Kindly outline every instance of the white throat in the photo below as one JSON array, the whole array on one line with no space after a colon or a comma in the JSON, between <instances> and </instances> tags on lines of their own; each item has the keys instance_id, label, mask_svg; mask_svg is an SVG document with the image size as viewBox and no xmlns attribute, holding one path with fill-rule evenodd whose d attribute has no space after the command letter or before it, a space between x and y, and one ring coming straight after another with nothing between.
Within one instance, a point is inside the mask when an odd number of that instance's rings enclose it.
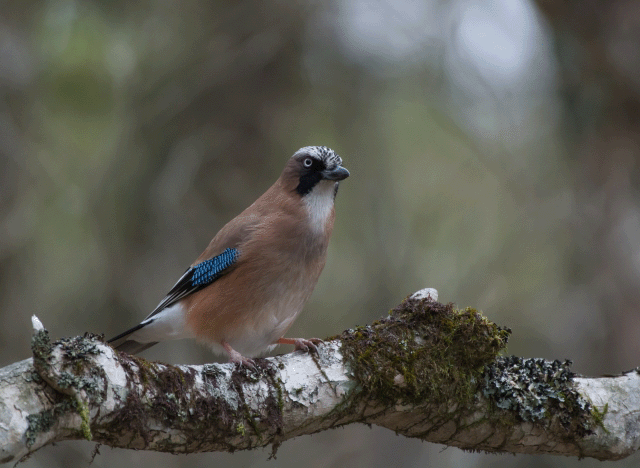
<instances>
[{"instance_id":1,"label":"white throat","mask_svg":"<svg viewBox=\"0 0 640 468\"><path fill-rule=\"evenodd\" d=\"M335 186L336 182L329 180L322 180L316 184L312 191L303 197L307 208L311 228L318 234L324 233L325 227L333 208L334 202Z\"/></svg>"}]
</instances>

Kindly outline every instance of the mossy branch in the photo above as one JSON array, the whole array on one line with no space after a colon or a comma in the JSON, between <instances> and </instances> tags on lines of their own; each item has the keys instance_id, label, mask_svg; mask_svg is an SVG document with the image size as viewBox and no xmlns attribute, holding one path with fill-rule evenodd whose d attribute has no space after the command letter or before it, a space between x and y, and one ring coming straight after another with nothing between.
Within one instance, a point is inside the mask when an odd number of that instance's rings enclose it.
<instances>
[{"instance_id":1,"label":"mossy branch","mask_svg":"<svg viewBox=\"0 0 640 468\"><path fill-rule=\"evenodd\" d=\"M351 329L328 340L315 355L297 353L256 360L256 370L237 368L232 365L174 366L116 352L93 334L50 342L47 331L34 320L33 357L0 370L0 463L13 462L48 444L59 440L87 439L115 447L182 453L243 450L272 445L274 451L287 439L351 423L376 424L406 436L472 450L519 453L542 453L618 460L636 451L640 444L640 375L634 371L618 377L593 379L575 378L567 362L501 356L510 333L469 308L460 310L414 295L395 308L388 316L368 326Z\"/></svg>"}]
</instances>

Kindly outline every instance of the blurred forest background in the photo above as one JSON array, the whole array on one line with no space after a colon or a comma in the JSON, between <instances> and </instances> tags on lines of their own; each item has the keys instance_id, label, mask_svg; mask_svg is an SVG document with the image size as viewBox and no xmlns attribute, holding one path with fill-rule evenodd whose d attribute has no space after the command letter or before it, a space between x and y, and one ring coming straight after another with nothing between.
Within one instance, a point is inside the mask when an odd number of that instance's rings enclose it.
<instances>
[{"instance_id":1,"label":"blurred forest background","mask_svg":"<svg viewBox=\"0 0 640 468\"><path fill-rule=\"evenodd\" d=\"M352 175L342 185L336 204L337 219L326 267L310 303L291 331L292 336L325 336L378 319L410 293L424 287L437 287L441 301L480 308L491 320L514 329L508 352L525 357L572 358L576 372L591 375L629 370L640 363L640 2L617 0L441 0L217 1L195 0L1 0L0 17L0 366L29 357L30 315L37 314L55 338L93 332L112 336L146 316L218 230L274 182L291 153L305 145L327 145L338 151ZM399 437L376 427L352 426L284 443L276 461L266 462L270 451L179 456L102 448L91 467L131 466L180 467L222 466L334 467L351 466L516 467L604 466L592 460L476 454ZM88 466L94 443L67 442L39 451L21 467ZM201 363L215 359L207 350L187 341L156 346L144 356L174 363ZM614 466L639 466L636 455Z\"/></svg>"}]
</instances>

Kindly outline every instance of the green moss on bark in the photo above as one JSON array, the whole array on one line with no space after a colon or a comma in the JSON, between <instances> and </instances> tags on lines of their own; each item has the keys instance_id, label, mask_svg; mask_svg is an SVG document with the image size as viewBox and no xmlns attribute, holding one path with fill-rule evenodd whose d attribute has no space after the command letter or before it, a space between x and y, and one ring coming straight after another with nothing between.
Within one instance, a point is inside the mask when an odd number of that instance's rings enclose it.
<instances>
[{"instance_id":1,"label":"green moss on bark","mask_svg":"<svg viewBox=\"0 0 640 468\"><path fill-rule=\"evenodd\" d=\"M459 404L468 401L474 394L485 366L494 360L500 351L506 346L510 331L491 322L473 308L458 310L451 304L446 305L431 301L408 298L390 312L389 317L375 322L371 325L348 330L342 334L344 361L358 381L367 396L375 399L386 405L397 403L418 404L424 401L435 404Z\"/></svg>"}]
</instances>

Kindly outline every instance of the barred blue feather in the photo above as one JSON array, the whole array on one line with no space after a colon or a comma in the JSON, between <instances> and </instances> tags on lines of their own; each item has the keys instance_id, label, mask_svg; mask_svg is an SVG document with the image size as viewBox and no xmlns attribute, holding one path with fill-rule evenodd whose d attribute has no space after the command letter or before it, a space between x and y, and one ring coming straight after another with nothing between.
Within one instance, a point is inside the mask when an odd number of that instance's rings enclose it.
<instances>
[{"instance_id":1,"label":"barred blue feather","mask_svg":"<svg viewBox=\"0 0 640 468\"><path fill-rule=\"evenodd\" d=\"M218 278L226 269L237 261L238 251L236 248L228 248L220 254L210 259L195 265L192 270L191 278L192 286L202 286L210 284Z\"/></svg>"}]
</instances>

